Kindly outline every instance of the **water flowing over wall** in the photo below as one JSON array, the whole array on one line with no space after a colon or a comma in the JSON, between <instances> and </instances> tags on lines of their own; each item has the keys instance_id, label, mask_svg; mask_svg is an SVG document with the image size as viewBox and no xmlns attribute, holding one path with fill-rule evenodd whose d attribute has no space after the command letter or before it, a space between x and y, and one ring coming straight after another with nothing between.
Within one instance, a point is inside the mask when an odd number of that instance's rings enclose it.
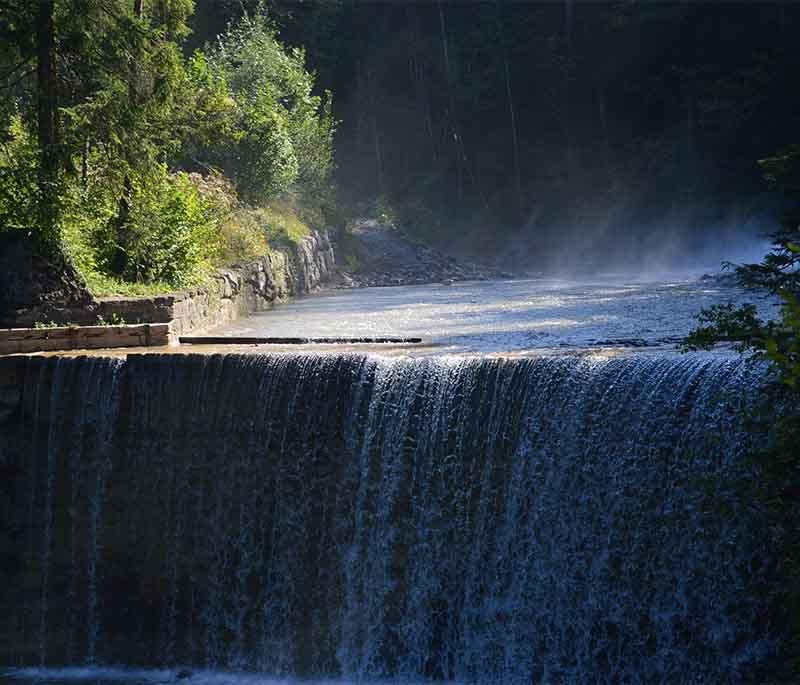
<instances>
[{"instance_id":1,"label":"water flowing over wall","mask_svg":"<svg viewBox=\"0 0 800 685\"><path fill-rule=\"evenodd\" d=\"M355 679L388 677L512 683L614 682L738 682L769 657L776 646L768 619L770 554L760 520L736 495L751 472L739 409L760 386L763 369L736 360L700 356L682 357L392 360L348 355L223 356L132 355L127 358L0 359L0 427L8 558L0 592L0 663L174 665L260 670L278 675L339 674Z\"/></svg>"}]
</instances>

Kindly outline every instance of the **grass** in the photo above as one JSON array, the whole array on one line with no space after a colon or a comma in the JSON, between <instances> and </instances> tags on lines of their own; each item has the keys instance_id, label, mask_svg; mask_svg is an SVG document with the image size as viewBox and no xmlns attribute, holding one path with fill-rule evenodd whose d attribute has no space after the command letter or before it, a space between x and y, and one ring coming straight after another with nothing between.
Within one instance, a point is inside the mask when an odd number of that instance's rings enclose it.
<instances>
[{"instance_id":1,"label":"grass","mask_svg":"<svg viewBox=\"0 0 800 685\"><path fill-rule=\"evenodd\" d=\"M96 272L83 273L91 294L100 297L111 296L144 297L161 295L175 291L174 287L167 283L160 282L148 283L128 282Z\"/></svg>"},{"instance_id":2,"label":"grass","mask_svg":"<svg viewBox=\"0 0 800 685\"><path fill-rule=\"evenodd\" d=\"M252 210L254 217L262 227L265 233L268 243L272 244L291 243L297 244L310 234L311 230L307 224L301 220L293 209L287 206L275 205L275 206L256 209Z\"/></svg>"}]
</instances>

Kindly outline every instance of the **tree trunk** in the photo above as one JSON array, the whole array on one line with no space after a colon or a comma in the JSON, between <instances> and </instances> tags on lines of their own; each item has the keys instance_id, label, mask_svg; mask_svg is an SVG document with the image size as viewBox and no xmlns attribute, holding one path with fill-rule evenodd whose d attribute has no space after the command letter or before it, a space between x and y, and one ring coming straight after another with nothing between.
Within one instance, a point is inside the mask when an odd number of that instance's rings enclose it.
<instances>
[{"instance_id":1,"label":"tree trunk","mask_svg":"<svg viewBox=\"0 0 800 685\"><path fill-rule=\"evenodd\" d=\"M367 70L367 85L369 93L370 103L370 109L372 117L372 129L374 149L375 167L378 195L384 194L383 160L378 123L378 118L375 89L376 89L374 72L371 70Z\"/></svg>"},{"instance_id":2,"label":"tree trunk","mask_svg":"<svg viewBox=\"0 0 800 685\"><path fill-rule=\"evenodd\" d=\"M518 135L514 105L508 53L505 45L503 45L503 54L506 93L509 112L510 124L512 143L512 153L517 210L521 212L523 204L522 196L520 164L519 156Z\"/></svg>"},{"instance_id":3,"label":"tree trunk","mask_svg":"<svg viewBox=\"0 0 800 685\"><path fill-rule=\"evenodd\" d=\"M358 58L355 65L356 71L355 100L356 104L355 131L355 145L356 155L360 165L363 155L363 140L364 118L364 98L363 91L364 91L362 70L362 60Z\"/></svg>"},{"instance_id":4,"label":"tree trunk","mask_svg":"<svg viewBox=\"0 0 800 685\"><path fill-rule=\"evenodd\" d=\"M407 8L411 30L411 43L412 53L411 57L412 69L412 76L415 87L416 96L419 109L422 114L424 127L431 152L431 161L434 166L438 158L437 149L437 141L435 140L429 88L426 82L423 61L423 52L421 46L421 33L418 6L414 3L408 3Z\"/></svg>"},{"instance_id":5,"label":"tree trunk","mask_svg":"<svg viewBox=\"0 0 800 685\"><path fill-rule=\"evenodd\" d=\"M123 183L123 191L118 203L118 210L114 225L116 241L110 267L112 272L116 275L122 277L128 269L128 247L130 242L129 227L131 209L131 199L133 188L130 176L126 174Z\"/></svg>"},{"instance_id":6,"label":"tree trunk","mask_svg":"<svg viewBox=\"0 0 800 685\"><path fill-rule=\"evenodd\" d=\"M574 26L574 11L573 0L564 0L564 37L567 48L567 56L571 58L572 54L573 28Z\"/></svg>"},{"instance_id":7,"label":"tree trunk","mask_svg":"<svg viewBox=\"0 0 800 685\"><path fill-rule=\"evenodd\" d=\"M84 144L81 153L81 186L84 193L88 188L88 166L90 151L90 142L88 137L84 140Z\"/></svg>"},{"instance_id":8,"label":"tree trunk","mask_svg":"<svg viewBox=\"0 0 800 685\"><path fill-rule=\"evenodd\" d=\"M129 224L132 208L131 204L133 192L133 184L130 174L126 173L123 180L123 190L118 202L118 209L115 224L115 246L110 268L114 274L122 277L128 269L128 250L130 242L130 228ZM130 58L128 68L128 80L129 107L135 107L139 98L138 87L138 66L134 58ZM133 7L134 16L140 21L143 17L143 0L134 0Z\"/></svg>"},{"instance_id":9,"label":"tree trunk","mask_svg":"<svg viewBox=\"0 0 800 685\"><path fill-rule=\"evenodd\" d=\"M611 162L611 151L607 112L607 108L605 90L604 86L597 80L595 86L595 92L598 116L598 120L600 127L603 145L603 160L606 172L610 172Z\"/></svg>"},{"instance_id":10,"label":"tree trunk","mask_svg":"<svg viewBox=\"0 0 800 685\"><path fill-rule=\"evenodd\" d=\"M458 198L462 201L464 194L463 145L456 121L454 100L451 77L451 64L449 54L445 14L442 1L438 0L438 9L440 24L440 31L444 60L449 109L447 117L448 127L455 143Z\"/></svg>"},{"instance_id":11,"label":"tree trunk","mask_svg":"<svg viewBox=\"0 0 800 685\"><path fill-rule=\"evenodd\" d=\"M37 39L37 80L38 134L40 153L39 186L40 198L40 236L48 243L56 238L57 225L58 183L60 154L58 116L57 85L55 65L54 12L54 0L40 0L36 19Z\"/></svg>"},{"instance_id":12,"label":"tree trunk","mask_svg":"<svg viewBox=\"0 0 800 685\"><path fill-rule=\"evenodd\" d=\"M376 173L378 193L381 195L384 193L383 168L382 154L376 116L374 114L372 122L375 155Z\"/></svg>"}]
</instances>

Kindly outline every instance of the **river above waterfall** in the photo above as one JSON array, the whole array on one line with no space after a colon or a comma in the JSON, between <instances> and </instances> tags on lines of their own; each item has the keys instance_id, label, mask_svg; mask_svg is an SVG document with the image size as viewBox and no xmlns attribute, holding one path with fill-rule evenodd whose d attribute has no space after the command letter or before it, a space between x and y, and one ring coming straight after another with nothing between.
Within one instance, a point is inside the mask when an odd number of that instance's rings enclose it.
<instances>
[{"instance_id":1,"label":"river above waterfall","mask_svg":"<svg viewBox=\"0 0 800 685\"><path fill-rule=\"evenodd\" d=\"M647 281L612 277L578 281L559 279L534 279L335 290L300 298L211 331L212 335L273 337L372 337L383 336L422 337L424 352L482 354L515 353L556 349L613 347L630 348L672 347L694 327L697 315L703 308L731 301L738 304L753 300L753 295L715 279L681 278ZM771 306L761 301L760 306L767 312Z\"/></svg>"}]
</instances>

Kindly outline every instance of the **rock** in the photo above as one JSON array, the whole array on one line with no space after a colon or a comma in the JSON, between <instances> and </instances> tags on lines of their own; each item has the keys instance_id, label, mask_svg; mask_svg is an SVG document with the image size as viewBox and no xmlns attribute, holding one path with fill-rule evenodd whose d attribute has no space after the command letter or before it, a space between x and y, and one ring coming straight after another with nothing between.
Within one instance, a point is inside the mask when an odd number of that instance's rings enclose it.
<instances>
[{"instance_id":1,"label":"rock","mask_svg":"<svg viewBox=\"0 0 800 685\"><path fill-rule=\"evenodd\" d=\"M32 238L23 233L14 231L0 234L0 327L32 327L36 322L75 323L92 323L96 320L98 305L69 259L62 253L47 258L38 252Z\"/></svg>"},{"instance_id":2,"label":"rock","mask_svg":"<svg viewBox=\"0 0 800 685\"><path fill-rule=\"evenodd\" d=\"M362 287L433 283L449 283L461 280L486 280L499 277L499 272L491 268L461 262L430 247L417 242L402 231L391 225L370 220L361 220L352 227L348 235L348 248L353 252L360 269L348 273L348 281L336 283L334 287Z\"/></svg>"}]
</instances>

